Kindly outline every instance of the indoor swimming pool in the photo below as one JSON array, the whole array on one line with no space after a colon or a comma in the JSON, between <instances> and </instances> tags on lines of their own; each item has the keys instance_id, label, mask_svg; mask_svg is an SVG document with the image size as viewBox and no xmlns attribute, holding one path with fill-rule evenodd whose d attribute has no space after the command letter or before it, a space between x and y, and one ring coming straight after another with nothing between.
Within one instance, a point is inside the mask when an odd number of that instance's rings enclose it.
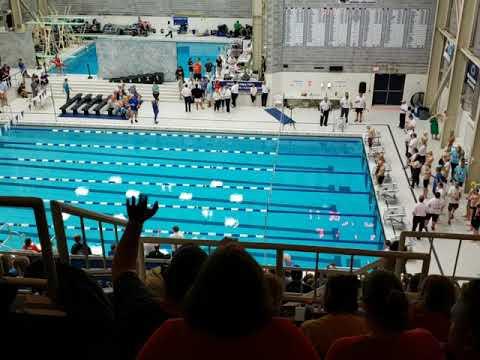
<instances>
[{"instance_id":1,"label":"indoor swimming pool","mask_svg":"<svg viewBox=\"0 0 480 360\"><path fill-rule=\"evenodd\" d=\"M198 58L203 65L209 61L215 64L215 61L219 54L223 52L227 44L223 43L186 42L177 42L177 65L182 66L185 72L185 76L189 77L188 62L190 58L195 62ZM90 68L90 75L97 75L99 70L96 46L95 41L65 59L64 64L65 65L64 72L67 74L88 74L88 70L87 63ZM50 72L54 73L56 71L53 67Z\"/></svg>"},{"instance_id":2,"label":"indoor swimming pool","mask_svg":"<svg viewBox=\"0 0 480 360\"><path fill-rule=\"evenodd\" d=\"M384 235L363 145L361 138L299 137L227 134L116 131L88 129L35 128L19 126L0 137L0 195L41 197L50 217L49 200L63 200L69 204L122 218L126 217L125 198L143 193L148 194L150 202L159 201L160 208L156 216L145 224L144 234L167 237L174 225L179 225L187 239L220 239L227 235L236 237L243 241L352 248L376 250L383 248ZM9 239L0 246L4 249L19 249L25 236L38 240L33 213L15 208L0 215L0 240ZM95 253L100 252L98 223L86 221L86 238ZM320 267L333 263L339 266L349 266L350 257L321 254ZM79 218L65 216L66 230L71 247L73 235L81 233ZM314 255L292 253L293 264L312 266ZM255 252L256 259L265 265L275 263L274 252ZM107 246L114 241L114 229L104 224ZM354 265L361 266L372 260L359 257Z\"/></svg>"}]
</instances>

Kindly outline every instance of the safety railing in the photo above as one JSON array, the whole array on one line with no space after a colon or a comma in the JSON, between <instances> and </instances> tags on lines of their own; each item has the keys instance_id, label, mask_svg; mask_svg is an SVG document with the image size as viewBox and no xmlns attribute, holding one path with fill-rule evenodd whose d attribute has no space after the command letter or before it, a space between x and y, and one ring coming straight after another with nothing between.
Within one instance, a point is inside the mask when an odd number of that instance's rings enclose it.
<instances>
[{"instance_id":1,"label":"safety railing","mask_svg":"<svg viewBox=\"0 0 480 360\"><path fill-rule=\"evenodd\" d=\"M67 214L78 217L80 220L80 228L82 237L84 242L88 243L88 238L86 235L85 219L96 221L98 224L99 237L102 250L103 269L107 269L107 255L105 249L104 224L108 224L113 225L115 240L117 244L119 241L119 231L118 227L125 227L128 221L121 219L105 215L88 210L76 207L57 201L52 200L50 204L54 226L58 252L61 261L65 263L70 263L71 258L67 242L67 238L65 230L65 224L63 218L63 214ZM85 253L84 257L85 263L85 268L90 268L89 255Z\"/></svg>"},{"instance_id":2,"label":"safety railing","mask_svg":"<svg viewBox=\"0 0 480 360\"><path fill-rule=\"evenodd\" d=\"M422 277L427 277L430 266L430 255L426 253L402 252L350 249L335 248L329 247L277 244L244 242L237 243L247 250L254 250L275 251L276 255L275 271L276 275L283 277L284 272L287 268L284 265L284 253L289 252L309 253L315 255L315 267L307 269L305 268L299 268L300 270L313 271L315 278L314 284L318 283L321 271L319 267L320 259L320 254L339 255L350 256L350 266L346 271L353 274L361 274L363 269L354 269L354 263L355 257L364 256L379 258L395 262L395 272L397 276L401 276L405 262L409 260L416 260L422 262ZM211 240L189 240L169 238L146 237L142 237L140 243L138 253L137 272L141 279L145 280L146 272L145 267L144 244L169 245L175 245L179 246L193 243L199 246L206 247L208 253L219 246L219 241ZM314 301L317 296L317 289L312 293Z\"/></svg>"},{"instance_id":3,"label":"safety railing","mask_svg":"<svg viewBox=\"0 0 480 360\"><path fill-rule=\"evenodd\" d=\"M42 256L46 274L47 274L47 280L32 279L24 278L21 280L5 277L8 282L17 283L19 280L24 285L35 287L46 287L49 298L55 301L58 287L58 281L52 246L50 239L49 230L43 201L39 198L23 197L0 197L0 208L16 208L31 209L34 215L42 252Z\"/></svg>"},{"instance_id":4,"label":"safety railing","mask_svg":"<svg viewBox=\"0 0 480 360\"><path fill-rule=\"evenodd\" d=\"M400 235L399 244L400 248L404 248L408 238L412 238L427 239L429 243L429 255L434 259L440 273L440 275L449 277L455 281L467 281L478 278L474 276L462 276L457 274L461 250L465 241L478 241L480 244L480 236L465 234L443 233L419 232L404 231ZM450 275L446 274L438 251L435 245L435 240L443 242L448 241L458 241L458 245L456 248L455 257L452 274ZM477 266L480 256L480 250L479 248L477 260Z\"/></svg>"}]
</instances>

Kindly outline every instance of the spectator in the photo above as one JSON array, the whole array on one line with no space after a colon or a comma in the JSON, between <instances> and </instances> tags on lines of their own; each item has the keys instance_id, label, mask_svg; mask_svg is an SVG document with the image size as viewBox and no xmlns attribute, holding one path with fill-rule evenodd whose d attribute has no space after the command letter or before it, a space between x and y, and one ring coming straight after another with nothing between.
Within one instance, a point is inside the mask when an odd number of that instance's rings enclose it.
<instances>
[{"instance_id":1,"label":"spectator","mask_svg":"<svg viewBox=\"0 0 480 360\"><path fill-rule=\"evenodd\" d=\"M448 224L451 225L451 222L454 218L455 211L458 209L461 197L462 191L461 191L459 183L455 183L454 185L450 186L450 187L447 193L447 197L449 198L448 211Z\"/></svg>"},{"instance_id":2,"label":"spectator","mask_svg":"<svg viewBox=\"0 0 480 360\"><path fill-rule=\"evenodd\" d=\"M324 99L320 102L319 106L320 114L321 112L320 119L320 126L328 126L329 113L330 113L331 108L331 104L328 98L324 96Z\"/></svg>"},{"instance_id":3,"label":"spectator","mask_svg":"<svg viewBox=\"0 0 480 360\"><path fill-rule=\"evenodd\" d=\"M220 89L216 89L213 94L214 110L214 112L219 111L220 109L221 98Z\"/></svg>"},{"instance_id":4,"label":"spectator","mask_svg":"<svg viewBox=\"0 0 480 360\"><path fill-rule=\"evenodd\" d=\"M188 85L189 84L185 84L184 88L182 89L181 94L183 97L185 104L185 111L187 112L191 112L192 94L192 92Z\"/></svg>"},{"instance_id":5,"label":"spectator","mask_svg":"<svg viewBox=\"0 0 480 360\"><path fill-rule=\"evenodd\" d=\"M63 88L64 92L66 95L66 101L68 102L70 98L70 94L71 90L67 77L64 81Z\"/></svg>"},{"instance_id":6,"label":"spectator","mask_svg":"<svg viewBox=\"0 0 480 360\"><path fill-rule=\"evenodd\" d=\"M213 78L212 74L213 66L214 66L210 58L209 58L205 64L205 69L207 74L210 80L211 79Z\"/></svg>"},{"instance_id":7,"label":"spectator","mask_svg":"<svg viewBox=\"0 0 480 360\"><path fill-rule=\"evenodd\" d=\"M435 197L429 200L426 205L427 205L427 215L425 224L425 228L428 229L428 224L431 218L432 222L431 227L431 231L435 231L435 227L438 221L444 205L443 206L443 201L441 200L441 196L440 192L436 192Z\"/></svg>"},{"instance_id":8,"label":"spectator","mask_svg":"<svg viewBox=\"0 0 480 360\"><path fill-rule=\"evenodd\" d=\"M182 66L178 66L178 67L175 73L176 79L177 81L182 80L183 82L184 78L184 71Z\"/></svg>"},{"instance_id":9,"label":"spectator","mask_svg":"<svg viewBox=\"0 0 480 360\"><path fill-rule=\"evenodd\" d=\"M172 227L172 232L169 238L174 239L184 239L184 233L181 231L180 230L179 226L176 225ZM175 244L173 244L172 247L172 253L176 251L180 246Z\"/></svg>"},{"instance_id":10,"label":"spectator","mask_svg":"<svg viewBox=\"0 0 480 360\"><path fill-rule=\"evenodd\" d=\"M466 159L462 158L459 166L455 167L455 169L453 172L453 180L461 187L463 186L466 180L468 173L468 169L466 165L465 160Z\"/></svg>"},{"instance_id":11,"label":"spectator","mask_svg":"<svg viewBox=\"0 0 480 360\"><path fill-rule=\"evenodd\" d=\"M419 301L411 305L409 313L410 323L410 328L420 328L428 330L436 337L439 342L447 342L450 326L450 313L456 298L455 288L453 284L448 278L437 275L430 275L425 281L421 292Z\"/></svg>"},{"instance_id":12,"label":"spectator","mask_svg":"<svg viewBox=\"0 0 480 360\"><path fill-rule=\"evenodd\" d=\"M228 113L230 113L230 107L232 94L230 88L226 87L224 87L224 90L222 96L225 103L226 111Z\"/></svg>"},{"instance_id":13,"label":"spectator","mask_svg":"<svg viewBox=\"0 0 480 360\"><path fill-rule=\"evenodd\" d=\"M282 304L284 291L284 284L281 278L280 278L274 274L268 272L264 274L267 286L268 292L270 296L273 315L276 316L280 315L280 309Z\"/></svg>"},{"instance_id":14,"label":"spectator","mask_svg":"<svg viewBox=\"0 0 480 360\"><path fill-rule=\"evenodd\" d=\"M425 221L427 214L427 207L424 202L425 198L422 194L419 198L419 202L416 204L412 213L413 217L412 224L412 230L413 232L417 231L417 225L418 227L418 231L420 232L424 230L426 230L425 227Z\"/></svg>"},{"instance_id":15,"label":"spectator","mask_svg":"<svg viewBox=\"0 0 480 360\"><path fill-rule=\"evenodd\" d=\"M421 329L407 330L408 324L408 301L403 291L401 283L392 273L380 271L369 275L364 283L363 292L363 300L365 307L367 319L371 333L368 335L349 337L337 340L328 351L327 360L367 359L372 360L388 359L429 360L442 360L444 357L439 343L429 332Z\"/></svg>"},{"instance_id":16,"label":"spectator","mask_svg":"<svg viewBox=\"0 0 480 360\"><path fill-rule=\"evenodd\" d=\"M8 91L8 87L6 81L0 81L0 107L7 106L8 104L8 95L7 97Z\"/></svg>"},{"instance_id":17,"label":"spectator","mask_svg":"<svg viewBox=\"0 0 480 360\"><path fill-rule=\"evenodd\" d=\"M161 324L169 318L182 316L183 311L183 299L190 288L207 257L206 253L197 246L189 245L180 248L175 254L165 275L166 300L161 303L155 299L135 273L140 235L145 221L152 217L158 209L158 203L154 204L152 208L148 208L146 196L141 195L137 204L135 198L127 202L127 210L129 221L119 244L113 261L112 274L114 285L114 296L117 327L117 342L120 348L121 359L131 360L136 358L138 352L149 337Z\"/></svg>"},{"instance_id":18,"label":"spectator","mask_svg":"<svg viewBox=\"0 0 480 360\"><path fill-rule=\"evenodd\" d=\"M40 253L41 251L32 241L30 238L26 238L23 245L22 250L31 251L36 253Z\"/></svg>"},{"instance_id":19,"label":"spectator","mask_svg":"<svg viewBox=\"0 0 480 360\"><path fill-rule=\"evenodd\" d=\"M406 101L402 101L400 108L399 129L405 129L406 115L408 111L408 105Z\"/></svg>"},{"instance_id":20,"label":"spectator","mask_svg":"<svg viewBox=\"0 0 480 360\"><path fill-rule=\"evenodd\" d=\"M257 94L258 90L256 86L253 84L251 84L250 91L250 93L252 104L255 104Z\"/></svg>"},{"instance_id":21,"label":"spectator","mask_svg":"<svg viewBox=\"0 0 480 360\"><path fill-rule=\"evenodd\" d=\"M352 275L340 275L329 278L326 287L324 300L325 308L328 314L316 320L312 320L305 322L302 326L302 330L314 346L321 359L324 358L330 347L337 339L350 336L355 336L367 334L368 330L366 320L357 314L358 306L358 292L360 284L356 276Z\"/></svg>"},{"instance_id":22,"label":"spectator","mask_svg":"<svg viewBox=\"0 0 480 360\"><path fill-rule=\"evenodd\" d=\"M153 85L152 86L152 94L154 98L154 99L158 101L159 97L159 86L156 81L155 81Z\"/></svg>"},{"instance_id":23,"label":"spectator","mask_svg":"<svg viewBox=\"0 0 480 360\"><path fill-rule=\"evenodd\" d=\"M113 257L115 255L116 251L116 247L117 247L116 243L112 243L114 244L111 244L110 249L108 253L109 258L110 257Z\"/></svg>"},{"instance_id":24,"label":"spectator","mask_svg":"<svg viewBox=\"0 0 480 360\"><path fill-rule=\"evenodd\" d=\"M74 242L75 242L71 249L71 254L74 255L92 255L92 252L90 248L82 239L81 235L78 235L74 236Z\"/></svg>"},{"instance_id":25,"label":"spectator","mask_svg":"<svg viewBox=\"0 0 480 360\"><path fill-rule=\"evenodd\" d=\"M288 292L299 293L307 293L313 291L312 287L302 281L303 272L299 269L293 269L291 272L291 276L292 280L286 287L286 291Z\"/></svg>"},{"instance_id":26,"label":"spectator","mask_svg":"<svg viewBox=\"0 0 480 360\"><path fill-rule=\"evenodd\" d=\"M200 81L202 77L202 66L200 62L200 59L197 59L193 66L193 79L197 81Z\"/></svg>"},{"instance_id":27,"label":"spectator","mask_svg":"<svg viewBox=\"0 0 480 360\"><path fill-rule=\"evenodd\" d=\"M261 95L262 107L266 107L267 105L268 98L269 92L269 88L263 82L261 91L262 91Z\"/></svg>"},{"instance_id":28,"label":"spectator","mask_svg":"<svg viewBox=\"0 0 480 360\"><path fill-rule=\"evenodd\" d=\"M30 75L28 73L27 68L24 62L23 63L23 59L20 58L18 61L18 66L21 73L24 78L26 77L30 77Z\"/></svg>"},{"instance_id":29,"label":"spectator","mask_svg":"<svg viewBox=\"0 0 480 360\"><path fill-rule=\"evenodd\" d=\"M239 86L238 82L235 81L231 88L232 98L232 107L236 108L237 104L236 102L239 95Z\"/></svg>"},{"instance_id":30,"label":"spectator","mask_svg":"<svg viewBox=\"0 0 480 360\"><path fill-rule=\"evenodd\" d=\"M363 114L365 110L366 106L366 103L363 94L359 94L356 98L354 102L354 106L356 114L356 118L355 122L359 122L362 123L363 119Z\"/></svg>"},{"instance_id":31,"label":"spectator","mask_svg":"<svg viewBox=\"0 0 480 360\"><path fill-rule=\"evenodd\" d=\"M157 120L159 112L159 104L158 99L153 99L152 102L152 108L154 115L154 124L158 124L158 120Z\"/></svg>"},{"instance_id":32,"label":"spectator","mask_svg":"<svg viewBox=\"0 0 480 360\"><path fill-rule=\"evenodd\" d=\"M198 84L196 84L195 87L191 92L195 103L196 109L197 111L199 111L199 104L202 110L204 109L203 104L203 93L202 89L199 88Z\"/></svg>"},{"instance_id":33,"label":"spectator","mask_svg":"<svg viewBox=\"0 0 480 360\"><path fill-rule=\"evenodd\" d=\"M350 93L346 92L344 97L340 100L341 115L340 117L345 119L345 123L348 123L348 118L351 105L351 103L349 99L349 94Z\"/></svg>"},{"instance_id":34,"label":"spectator","mask_svg":"<svg viewBox=\"0 0 480 360\"><path fill-rule=\"evenodd\" d=\"M480 358L480 312L479 308L480 300L480 280L473 280L464 287L460 299L454 307L452 313L452 326L450 332L448 344L448 352L452 355L452 359L459 360L475 360Z\"/></svg>"},{"instance_id":35,"label":"spectator","mask_svg":"<svg viewBox=\"0 0 480 360\"><path fill-rule=\"evenodd\" d=\"M244 250L236 246L229 246L218 250L209 258L203 267L187 297L185 308L185 319L170 320L163 324L147 342L138 356L138 360L163 359L207 359L216 360L229 358L230 360L271 358L281 360L300 359L304 360L317 359L315 352L309 343L289 321L272 318L271 300L268 295L263 271L253 258Z\"/></svg>"},{"instance_id":36,"label":"spectator","mask_svg":"<svg viewBox=\"0 0 480 360\"><path fill-rule=\"evenodd\" d=\"M167 24L167 29L168 31L166 35L164 36L167 37L173 38L173 31L175 31L176 30L174 26L173 25L172 26L170 21L168 21Z\"/></svg>"},{"instance_id":37,"label":"spectator","mask_svg":"<svg viewBox=\"0 0 480 360\"><path fill-rule=\"evenodd\" d=\"M23 80L20 84L18 90L17 88L17 93L20 97L25 98L29 97L28 96L28 94L26 90L25 83Z\"/></svg>"}]
</instances>

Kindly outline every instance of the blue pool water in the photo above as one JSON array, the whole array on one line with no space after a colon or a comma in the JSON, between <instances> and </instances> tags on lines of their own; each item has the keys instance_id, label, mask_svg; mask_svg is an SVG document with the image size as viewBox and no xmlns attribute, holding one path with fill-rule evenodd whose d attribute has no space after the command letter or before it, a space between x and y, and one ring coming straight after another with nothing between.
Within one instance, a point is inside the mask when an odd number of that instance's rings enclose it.
<instances>
[{"instance_id":1,"label":"blue pool water","mask_svg":"<svg viewBox=\"0 0 480 360\"><path fill-rule=\"evenodd\" d=\"M354 138L315 138L242 135L176 133L62 129L17 127L0 138L0 195L42 197L49 213L49 199L62 200L80 207L116 216L127 216L124 205L126 193L142 192L149 195L150 201L159 201L161 208L154 218L146 223L145 234L167 236L173 225L179 225L188 239L220 239L225 235L237 236L243 241L327 246L366 249L381 249L384 238L362 141ZM8 211L1 209L0 226L7 221L11 229L37 239L33 214L24 210ZM88 244L97 249L99 244L98 224L86 220ZM349 257L321 255L320 259L322 268L333 262L345 266L349 264ZM81 232L79 218L72 217L66 220L68 238ZM294 264L314 266L314 255L293 253ZM275 264L273 252L255 252L256 259L264 264ZM13 236L4 246L20 248L21 238ZM107 242L115 241L113 229L105 224ZM8 228L0 230L0 239L6 239ZM355 266L363 265L372 259L358 259Z\"/></svg>"},{"instance_id":2,"label":"blue pool water","mask_svg":"<svg viewBox=\"0 0 480 360\"><path fill-rule=\"evenodd\" d=\"M199 58L202 65L206 64L209 60L214 66L216 63L215 61L218 56L223 50L227 44L217 43L177 43L177 62L178 66L182 66L186 77L189 77L190 75L188 64L190 58L195 62ZM203 67L203 72L205 72L205 68Z\"/></svg>"},{"instance_id":3,"label":"blue pool water","mask_svg":"<svg viewBox=\"0 0 480 360\"><path fill-rule=\"evenodd\" d=\"M87 63L90 67L90 71L91 75L98 75L98 61L97 56L96 47L95 43L92 43L65 60L64 63L65 67L64 72L68 74L88 74L88 70ZM52 69L51 72L55 72L55 69Z\"/></svg>"},{"instance_id":4,"label":"blue pool water","mask_svg":"<svg viewBox=\"0 0 480 360\"><path fill-rule=\"evenodd\" d=\"M182 66L185 72L185 76L189 76L190 74L188 70L188 61L191 57L193 61L200 59L201 63L204 64L208 61L210 61L214 64L217 57L223 50L226 44L222 43L194 43L182 42L177 44L177 65ZM70 74L88 74L87 64L89 63L91 75L98 75L98 61L96 48L96 44L92 43L65 60L65 73ZM53 67L50 72L56 72Z\"/></svg>"}]
</instances>

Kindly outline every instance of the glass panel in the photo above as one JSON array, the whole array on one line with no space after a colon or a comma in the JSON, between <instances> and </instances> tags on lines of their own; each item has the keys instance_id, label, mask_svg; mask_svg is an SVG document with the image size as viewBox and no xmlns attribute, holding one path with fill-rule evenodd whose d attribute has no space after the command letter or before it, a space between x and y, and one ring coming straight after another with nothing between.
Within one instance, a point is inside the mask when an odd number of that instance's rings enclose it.
<instances>
[{"instance_id":1,"label":"glass panel","mask_svg":"<svg viewBox=\"0 0 480 360\"><path fill-rule=\"evenodd\" d=\"M474 33L472 45L472 50L475 55L480 56L480 17L478 16L480 9L477 9L477 20L476 27Z\"/></svg>"}]
</instances>

